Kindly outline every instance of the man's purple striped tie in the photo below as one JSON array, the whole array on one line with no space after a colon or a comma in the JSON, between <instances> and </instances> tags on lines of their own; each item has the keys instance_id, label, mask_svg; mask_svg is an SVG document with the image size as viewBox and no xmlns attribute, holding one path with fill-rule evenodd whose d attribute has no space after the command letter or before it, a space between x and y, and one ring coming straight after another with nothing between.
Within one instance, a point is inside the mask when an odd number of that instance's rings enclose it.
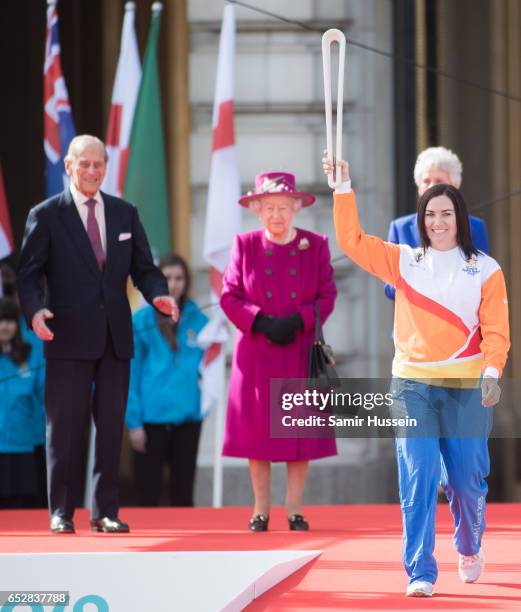
<instances>
[{"instance_id":1,"label":"man's purple striped tie","mask_svg":"<svg viewBox=\"0 0 521 612\"><path fill-rule=\"evenodd\" d=\"M105 263L105 255L103 250L99 226L94 211L96 203L96 199L90 199L85 202L85 204L88 208L87 225L87 231L89 239L98 263L100 270L103 270Z\"/></svg>"}]
</instances>

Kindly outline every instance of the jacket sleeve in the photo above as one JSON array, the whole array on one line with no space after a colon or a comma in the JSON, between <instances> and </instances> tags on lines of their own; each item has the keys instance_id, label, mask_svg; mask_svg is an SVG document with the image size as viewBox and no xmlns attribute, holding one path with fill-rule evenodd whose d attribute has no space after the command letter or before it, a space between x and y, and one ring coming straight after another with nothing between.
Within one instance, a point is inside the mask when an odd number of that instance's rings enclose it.
<instances>
[{"instance_id":1,"label":"jacket sleeve","mask_svg":"<svg viewBox=\"0 0 521 612\"><path fill-rule=\"evenodd\" d=\"M310 304L301 304L298 309L302 318L305 332L313 330L315 325L315 316L314 303L318 305L321 323L325 322L333 310L335 301L337 295L337 291L334 279L334 273L331 261L331 257L327 238L323 238L321 241L318 272L319 276L318 291L314 302Z\"/></svg>"},{"instance_id":2,"label":"jacket sleeve","mask_svg":"<svg viewBox=\"0 0 521 612\"><path fill-rule=\"evenodd\" d=\"M390 223L388 237L387 241L394 244L399 244L399 241L397 229L395 221L394 220ZM396 290L394 286L388 283L384 283L384 288L385 294L387 298L393 301L395 300L395 296Z\"/></svg>"},{"instance_id":3,"label":"jacket sleeve","mask_svg":"<svg viewBox=\"0 0 521 612\"><path fill-rule=\"evenodd\" d=\"M146 325L141 321L142 317L138 317L139 320L133 319L134 337L134 357L131 361L131 367L128 399L125 420L128 429L133 429L143 427L143 408L142 404L143 400L141 390L141 380L145 356L144 337L146 333Z\"/></svg>"},{"instance_id":4,"label":"jacket sleeve","mask_svg":"<svg viewBox=\"0 0 521 612\"><path fill-rule=\"evenodd\" d=\"M240 236L236 236L231 250L230 261L223 277L223 287L220 300L221 307L227 316L234 325L244 333L250 333L253 322L258 314L261 310L259 306L248 300L245 294L243 279L243 261L244 255Z\"/></svg>"},{"instance_id":5,"label":"jacket sleeve","mask_svg":"<svg viewBox=\"0 0 521 612\"><path fill-rule=\"evenodd\" d=\"M34 403L34 423L35 445L45 444L45 425L46 421L45 408L45 360L43 352L43 347L41 342L31 346L31 353L33 354L32 365L34 372L33 401Z\"/></svg>"},{"instance_id":6,"label":"jacket sleeve","mask_svg":"<svg viewBox=\"0 0 521 612\"><path fill-rule=\"evenodd\" d=\"M207 315L198 308L197 307L197 311L194 314L195 321L194 322L195 331L198 333L202 330L209 320Z\"/></svg>"},{"instance_id":7,"label":"jacket sleeve","mask_svg":"<svg viewBox=\"0 0 521 612\"><path fill-rule=\"evenodd\" d=\"M132 206L132 221L133 249L130 274L134 283L146 299L148 303L152 304L154 298L168 295L168 288L166 280L159 268L154 264L148 240L144 229L139 218L138 212L136 208Z\"/></svg>"},{"instance_id":8,"label":"jacket sleeve","mask_svg":"<svg viewBox=\"0 0 521 612\"><path fill-rule=\"evenodd\" d=\"M31 352L34 352L34 368L35 372L34 385L34 398L38 406L42 407L45 420L45 372L46 366L43 348L43 344L41 341L31 346Z\"/></svg>"},{"instance_id":9,"label":"jacket sleeve","mask_svg":"<svg viewBox=\"0 0 521 612\"><path fill-rule=\"evenodd\" d=\"M377 236L367 235L360 227L354 191L344 194L334 194L334 220L337 242L342 251L363 269L379 278L385 282L397 286L399 276L400 246L386 242Z\"/></svg>"},{"instance_id":10,"label":"jacket sleeve","mask_svg":"<svg viewBox=\"0 0 521 612\"><path fill-rule=\"evenodd\" d=\"M17 287L21 306L28 328L32 330L32 320L35 313L45 307L44 293L42 282L49 253L50 238L49 231L45 218L45 209L38 207L31 210L27 219L17 271Z\"/></svg>"},{"instance_id":11,"label":"jacket sleeve","mask_svg":"<svg viewBox=\"0 0 521 612\"><path fill-rule=\"evenodd\" d=\"M510 345L508 302L505 282L502 270L498 269L486 280L482 287L482 293L479 311L479 317L482 340L480 347L484 357L483 372L488 367L497 368L500 377L505 366Z\"/></svg>"}]
</instances>

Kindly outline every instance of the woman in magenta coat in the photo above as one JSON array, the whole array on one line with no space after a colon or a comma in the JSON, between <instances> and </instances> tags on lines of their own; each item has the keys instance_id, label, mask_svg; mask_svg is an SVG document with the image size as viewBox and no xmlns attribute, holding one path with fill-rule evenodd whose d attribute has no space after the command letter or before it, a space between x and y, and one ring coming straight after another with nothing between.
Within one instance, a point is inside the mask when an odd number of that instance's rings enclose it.
<instances>
[{"instance_id":1,"label":"woman in magenta coat","mask_svg":"<svg viewBox=\"0 0 521 612\"><path fill-rule=\"evenodd\" d=\"M308 467L308 461L336 454L335 439L274 438L270 436L270 378L307 378L309 349L314 340L315 319L314 304L318 306L322 324L332 312L337 292L334 281L327 238L319 234L293 227L294 214L301 208L313 204L315 199L312 195L296 191L294 175L282 171L256 175L255 191L241 198L239 203L249 208L259 216L264 228L237 236L232 249L230 262L224 276L221 305L228 318L238 328L232 366L223 452L225 456L248 458L255 499L254 511L249 526L252 531L267 531L270 503L270 470L272 461L287 461L288 481L285 505L291 530L308 530L308 524L301 513L302 498Z\"/></svg>"}]
</instances>

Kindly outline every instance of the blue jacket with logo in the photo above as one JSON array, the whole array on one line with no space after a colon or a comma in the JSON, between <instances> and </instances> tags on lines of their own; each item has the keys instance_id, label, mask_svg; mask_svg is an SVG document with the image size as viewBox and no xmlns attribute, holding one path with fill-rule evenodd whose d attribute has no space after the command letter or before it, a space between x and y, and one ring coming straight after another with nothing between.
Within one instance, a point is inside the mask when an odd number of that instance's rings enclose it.
<instances>
[{"instance_id":1,"label":"blue jacket with logo","mask_svg":"<svg viewBox=\"0 0 521 612\"><path fill-rule=\"evenodd\" d=\"M204 351L197 344L197 336L208 320L193 301L187 300L182 310L177 331L178 350L174 352L159 330L156 311L153 307L146 307L136 313L133 318L135 354L131 364L130 388L126 416L126 423L129 429L140 427L145 423L158 424L177 424L201 420L201 401L199 383L199 367Z\"/></svg>"}]
</instances>

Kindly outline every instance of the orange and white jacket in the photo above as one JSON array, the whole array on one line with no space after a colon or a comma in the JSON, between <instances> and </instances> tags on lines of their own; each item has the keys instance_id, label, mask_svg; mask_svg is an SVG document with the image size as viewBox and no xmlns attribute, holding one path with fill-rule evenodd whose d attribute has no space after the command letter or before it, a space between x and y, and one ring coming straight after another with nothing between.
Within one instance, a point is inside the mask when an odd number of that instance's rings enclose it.
<instances>
[{"instance_id":1,"label":"orange and white jacket","mask_svg":"<svg viewBox=\"0 0 521 612\"><path fill-rule=\"evenodd\" d=\"M507 295L503 273L494 259L480 252L478 256L467 260L459 247L446 251L415 249L407 245L398 245L386 242L378 237L365 234L360 226L354 193L344 186L345 193L334 193L334 219L337 241L342 251L363 269L396 287L394 331L395 353L392 371L394 376L415 379L442 379L446 378L477 379L483 374L498 377L502 374L510 345Z\"/></svg>"}]
</instances>

